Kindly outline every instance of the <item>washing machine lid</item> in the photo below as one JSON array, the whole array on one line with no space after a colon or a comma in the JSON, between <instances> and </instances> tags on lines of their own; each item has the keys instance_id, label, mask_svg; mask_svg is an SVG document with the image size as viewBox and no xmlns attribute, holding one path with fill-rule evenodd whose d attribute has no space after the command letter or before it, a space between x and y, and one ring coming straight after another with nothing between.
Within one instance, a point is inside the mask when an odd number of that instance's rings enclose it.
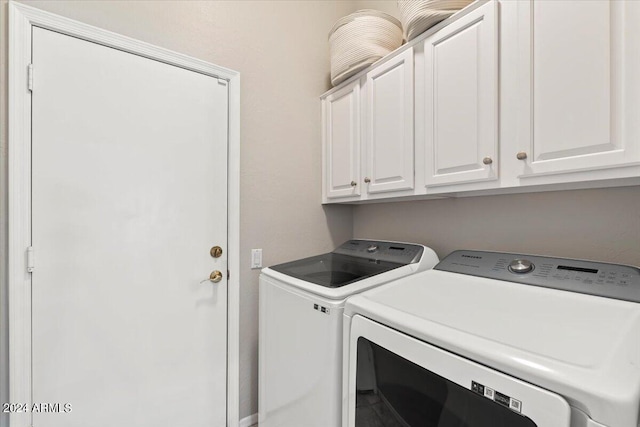
<instances>
[{"instance_id":1,"label":"washing machine lid","mask_svg":"<svg viewBox=\"0 0 640 427\"><path fill-rule=\"evenodd\" d=\"M562 395L573 405L589 414L595 421L608 425L636 425L640 400L640 304L615 298L578 293L576 283L605 270L609 278L629 274L629 283L640 284L640 270L633 267L605 264L579 265L574 271L556 267L577 265L574 260L543 259L482 252L460 251L452 258L447 257L434 269L403 278L347 299L345 314L352 316L358 314L437 346ZM568 271L574 273L571 290L561 290L552 286L528 285L526 277L537 270L551 280L556 273ZM479 276L485 273L485 264L489 265L487 275L505 274L511 263L500 261L497 267L494 261L514 259L532 261L534 268L527 273L512 273L517 280L509 281ZM612 287L625 287L617 281ZM554 263L555 267L548 268L543 266ZM452 272L462 268L463 273ZM623 418L629 423L620 423Z\"/></svg>"},{"instance_id":2,"label":"washing machine lid","mask_svg":"<svg viewBox=\"0 0 640 427\"><path fill-rule=\"evenodd\" d=\"M326 287L331 288L338 288L375 275L403 266L404 264L395 263L386 261L372 261L362 258L333 253L328 253L269 267L274 270L292 277Z\"/></svg>"},{"instance_id":3,"label":"washing machine lid","mask_svg":"<svg viewBox=\"0 0 640 427\"><path fill-rule=\"evenodd\" d=\"M332 252L272 266L269 268L285 275L321 286L329 288L337 288L413 263L418 263L424 250L424 246L404 243L363 240L349 240Z\"/></svg>"}]
</instances>

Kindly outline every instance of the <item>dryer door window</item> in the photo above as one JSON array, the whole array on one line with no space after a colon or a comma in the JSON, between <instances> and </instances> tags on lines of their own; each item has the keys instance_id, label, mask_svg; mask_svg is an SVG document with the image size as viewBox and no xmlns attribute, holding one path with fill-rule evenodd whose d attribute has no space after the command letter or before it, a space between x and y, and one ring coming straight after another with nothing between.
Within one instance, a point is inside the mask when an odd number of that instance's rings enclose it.
<instances>
[{"instance_id":1,"label":"dryer door window","mask_svg":"<svg viewBox=\"0 0 640 427\"><path fill-rule=\"evenodd\" d=\"M358 349L356 393L356 427L380 426L389 427L537 427L533 421L509 408L509 400L501 404L484 396L484 385L478 384L476 391L482 385L482 392L469 390L395 354L361 337L358 342Z\"/></svg>"}]
</instances>

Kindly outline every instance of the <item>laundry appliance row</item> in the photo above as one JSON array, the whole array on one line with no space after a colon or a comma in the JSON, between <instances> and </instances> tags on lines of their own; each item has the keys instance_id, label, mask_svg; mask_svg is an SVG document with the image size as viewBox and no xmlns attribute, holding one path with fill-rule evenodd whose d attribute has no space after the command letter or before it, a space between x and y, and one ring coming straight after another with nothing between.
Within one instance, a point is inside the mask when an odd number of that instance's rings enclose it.
<instances>
[{"instance_id":1,"label":"laundry appliance row","mask_svg":"<svg viewBox=\"0 0 640 427\"><path fill-rule=\"evenodd\" d=\"M463 250L452 253L439 262L433 250L420 245L354 240L327 254L264 269L260 282L260 426L355 427L639 427L640 405L640 269L629 266L531 255ZM400 260L388 257L398 251L405 254Z\"/></svg>"}]
</instances>

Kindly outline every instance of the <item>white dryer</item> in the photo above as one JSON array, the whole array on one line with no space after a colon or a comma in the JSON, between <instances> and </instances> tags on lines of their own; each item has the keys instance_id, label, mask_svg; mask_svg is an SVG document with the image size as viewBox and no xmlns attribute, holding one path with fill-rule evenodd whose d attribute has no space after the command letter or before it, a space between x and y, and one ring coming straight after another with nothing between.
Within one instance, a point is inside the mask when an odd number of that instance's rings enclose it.
<instances>
[{"instance_id":1,"label":"white dryer","mask_svg":"<svg viewBox=\"0 0 640 427\"><path fill-rule=\"evenodd\" d=\"M503 427L639 427L640 405L640 269L633 267L593 262L514 254L472 251L456 251L445 258L432 270L407 277L350 298L345 309L345 357L343 426Z\"/></svg>"},{"instance_id":2,"label":"white dryer","mask_svg":"<svg viewBox=\"0 0 640 427\"><path fill-rule=\"evenodd\" d=\"M263 269L259 282L259 423L261 427L338 427L341 423L343 314L346 297L433 267L439 261L434 251L422 245L392 242L361 240L349 240L332 252Z\"/></svg>"}]
</instances>

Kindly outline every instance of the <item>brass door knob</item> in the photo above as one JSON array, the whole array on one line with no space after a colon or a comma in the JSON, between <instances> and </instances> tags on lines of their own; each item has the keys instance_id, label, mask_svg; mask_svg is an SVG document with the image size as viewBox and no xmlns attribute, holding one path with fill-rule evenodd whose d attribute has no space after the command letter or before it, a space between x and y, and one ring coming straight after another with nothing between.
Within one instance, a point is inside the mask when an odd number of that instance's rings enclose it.
<instances>
[{"instance_id":1,"label":"brass door knob","mask_svg":"<svg viewBox=\"0 0 640 427\"><path fill-rule=\"evenodd\" d=\"M525 160L527 157L527 153L525 152L518 152L516 156L518 160Z\"/></svg>"},{"instance_id":2,"label":"brass door knob","mask_svg":"<svg viewBox=\"0 0 640 427\"><path fill-rule=\"evenodd\" d=\"M217 283L221 281L222 279L222 273L218 270L214 270L210 275L209 280L212 282Z\"/></svg>"},{"instance_id":3,"label":"brass door knob","mask_svg":"<svg viewBox=\"0 0 640 427\"><path fill-rule=\"evenodd\" d=\"M357 182L355 181L351 181L350 185L353 187L356 187L357 186Z\"/></svg>"},{"instance_id":4,"label":"brass door knob","mask_svg":"<svg viewBox=\"0 0 640 427\"><path fill-rule=\"evenodd\" d=\"M364 180L365 183L370 183L371 181L372 180L368 177L365 177Z\"/></svg>"},{"instance_id":5,"label":"brass door knob","mask_svg":"<svg viewBox=\"0 0 640 427\"><path fill-rule=\"evenodd\" d=\"M486 165L489 165L493 163L493 161L491 157L486 157L483 159L483 163Z\"/></svg>"},{"instance_id":6,"label":"brass door knob","mask_svg":"<svg viewBox=\"0 0 640 427\"><path fill-rule=\"evenodd\" d=\"M217 246L212 247L210 251L210 255L214 258L218 258L222 255L223 251L221 247L216 245Z\"/></svg>"}]
</instances>

